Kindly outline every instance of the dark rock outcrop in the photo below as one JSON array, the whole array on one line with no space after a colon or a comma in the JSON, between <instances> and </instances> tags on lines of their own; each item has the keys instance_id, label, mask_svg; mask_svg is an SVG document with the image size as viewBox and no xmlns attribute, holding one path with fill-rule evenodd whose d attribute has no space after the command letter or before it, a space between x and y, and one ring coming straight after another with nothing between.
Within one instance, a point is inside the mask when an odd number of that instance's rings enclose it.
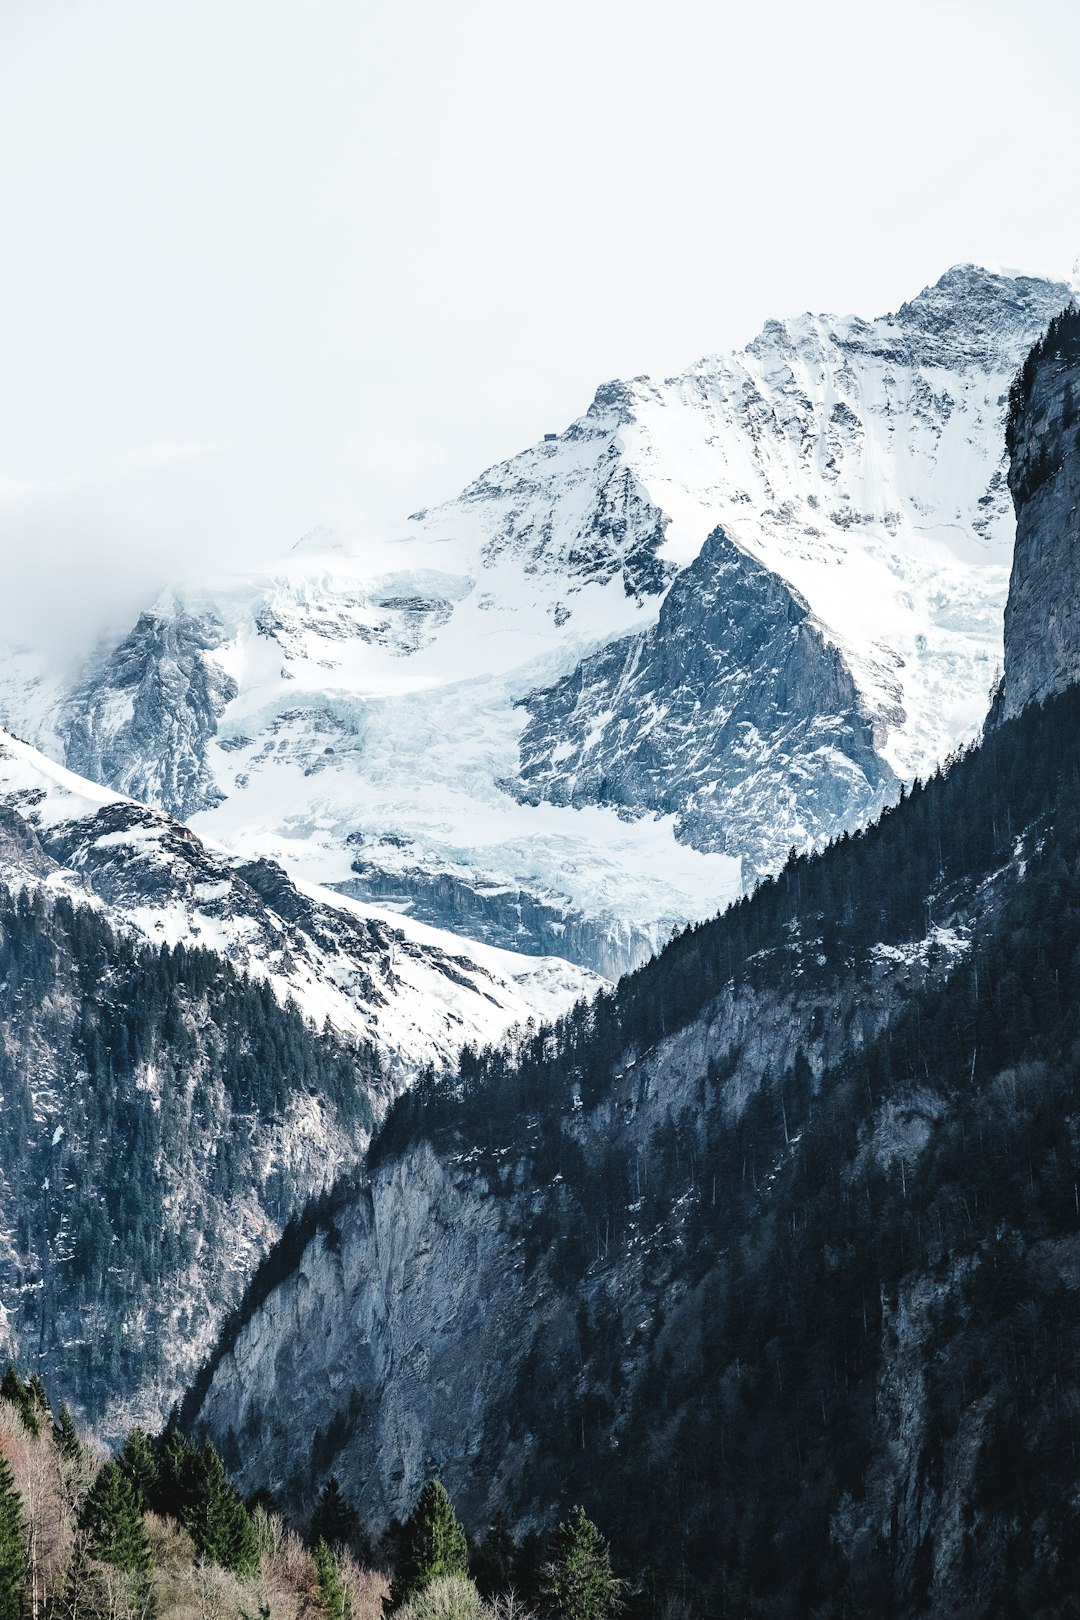
<instances>
[{"instance_id":1,"label":"dark rock outcrop","mask_svg":"<svg viewBox=\"0 0 1080 1620\"><path fill-rule=\"evenodd\" d=\"M205 765L206 742L216 733L218 717L237 692L236 683L209 657L225 638L221 625L211 616L179 612L173 617L144 612L131 632L71 697L60 720L68 768L184 819L219 803L224 796Z\"/></svg>"},{"instance_id":2,"label":"dark rock outcrop","mask_svg":"<svg viewBox=\"0 0 1080 1620\"><path fill-rule=\"evenodd\" d=\"M655 627L614 643L581 663L554 687L529 695L517 791L527 802L612 806L631 815L675 814L679 838L699 849L742 856L750 873L777 868L792 845L801 848L867 820L899 784L876 750L872 720L838 648L826 636L797 592L737 547L719 528L669 590Z\"/></svg>"},{"instance_id":3,"label":"dark rock outcrop","mask_svg":"<svg viewBox=\"0 0 1080 1620\"><path fill-rule=\"evenodd\" d=\"M1080 679L1080 311L1073 308L1062 313L1027 361L1012 391L1008 429L1010 455L1009 484L1016 510L1017 530L1009 595L1005 613L1004 684L999 706L1004 718Z\"/></svg>"}]
</instances>

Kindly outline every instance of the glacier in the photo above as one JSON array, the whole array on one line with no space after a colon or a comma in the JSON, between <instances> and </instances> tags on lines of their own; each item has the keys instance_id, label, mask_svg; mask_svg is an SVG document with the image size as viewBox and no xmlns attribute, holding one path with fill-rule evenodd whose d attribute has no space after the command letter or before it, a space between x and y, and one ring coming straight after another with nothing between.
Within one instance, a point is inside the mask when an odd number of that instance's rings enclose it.
<instances>
[{"instance_id":1,"label":"glacier","mask_svg":"<svg viewBox=\"0 0 1080 1620\"><path fill-rule=\"evenodd\" d=\"M773 319L743 351L703 359L675 377L608 382L566 430L487 470L452 500L412 515L388 535L318 530L261 570L170 587L127 634L67 681L13 658L0 684L3 720L79 772L159 807L243 860L275 861L295 880L505 949L573 959L612 978L657 948L677 928L715 912L788 854L856 825L976 733L1001 670L1001 625L1015 528L1003 466L1002 429L1009 380L1036 336L1073 295L1069 283L958 265L891 315ZM714 654L689 687L678 673L702 644ZM734 617L729 579L754 580ZM752 680L740 647L753 649Z\"/></svg>"}]
</instances>

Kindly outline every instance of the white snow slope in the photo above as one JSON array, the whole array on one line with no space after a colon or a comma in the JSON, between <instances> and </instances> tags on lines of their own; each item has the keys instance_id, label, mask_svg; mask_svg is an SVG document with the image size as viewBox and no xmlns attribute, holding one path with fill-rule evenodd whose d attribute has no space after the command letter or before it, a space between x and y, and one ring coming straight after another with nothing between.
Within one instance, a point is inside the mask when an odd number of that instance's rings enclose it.
<instances>
[{"instance_id":1,"label":"white snow slope","mask_svg":"<svg viewBox=\"0 0 1080 1620\"><path fill-rule=\"evenodd\" d=\"M715 911L744 883L738 830L700 850L675 838L676 816L630 813L614 804L521 803L518 772L524 697L568 674L597 647L655 625L666 590L716 526L803 598L822 637L841 651L883 764L903 779L927 772L980 725L999 666L1014 522L1003 472L1003 420L1008 381L1036 335L1071 295L1067 284L958 266L896 313L873 320L811 316L769 324L743 352L705 359L674 378L607 384L570 428L487 472L447 504L416 514L385 540L317 533L262 572L167 591L121 647L109 651L58 704L15 663L0 696L9 721L86 772L185 816L195 830L245 857L272 857L300 880L380 895L465 932L558 950L615 972L680 924ZM619 704L617 690L595 720L598 740Z\"/></svg>"},{"instance_id":2,"label":"white snow slope","mask_svg":"<svg viewBox=\"0 0 1080 1620\"><path fill-rule=\"evenodd\" d=\"M243 862L166 816L76 776L8 733L0 732L0 812L8 813L0 846L0 879L13 888L39 887L104 911L114 926L158 945L184 943L213 951L272 987L279 1002L293 1001L310 1021L374 1046L383 1063L389 1092L399 1090L424 1063L451 1063L463 1043L484 1044L502 1039L512 1027L557 1016L603 981L560 958L528 957L465 941L308 884L294 882L270 861ZM21 836L28 826L36 839Z\"/></svg>"}]
</instances>

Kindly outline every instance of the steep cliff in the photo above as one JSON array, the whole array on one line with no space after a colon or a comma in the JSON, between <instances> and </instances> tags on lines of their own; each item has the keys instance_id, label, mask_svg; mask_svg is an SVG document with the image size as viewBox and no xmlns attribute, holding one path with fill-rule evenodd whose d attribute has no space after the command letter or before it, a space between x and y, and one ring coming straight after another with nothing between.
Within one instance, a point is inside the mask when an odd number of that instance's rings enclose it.
<instances>
[{"instance_id":1,"label":"steep cliff","mask_svg":"<svg viewBox=\"0 0 1080 1620\"><path fill-rule=\"evenodd\" d=\"M343 1184L250 1291L185 1403L185 1419L223 1444L247 1485L268 1484L299 1505L332 1466L376 1521L403 1510L426 1475L440 1474L476 1529L501 1510L519 1530L583 1499L635 1571L655 1561L706 1607L721 1603L726 1569L775 1617L838 1613L1061 1616L1071 1601L1080 1524L1074 1465L1080 1446L1080 1099L1080 686L1072 685L1020 710L867 830L800 859L720 917L680 935L651 963L512 1054L467 1055L457 1076L399 1099L372 1148L363 1182ZM1045 489L1032 558L1067 557L1073 511L1060 424L1069 377L1040 382L1041 349L1019 383L1009 427L1018 515ZM1014 573L1006 669L1031 670L1023 577Z\"/></svg>"},{"instance_id":2,"label":"steep cliff","mask_svg":"<svg viewBox=\"0 0 1080 1620\"><path fill-rule=\"evenodd\" d=\"M1009 595L1005 613L1005 660L1001 712L1009 716L1080 678L1080 405L1077 398L1080 351L1080 311L1072 307L1061 314L1027 360L1012 390L1008 427L1010 461L1009 484L1016 510L1016 539Z\"/></svg>"},{"instance_id":3,"label":"steep cliff","mask_svg":"<svg viewBox=\"0 0 1080 1620\"><path fill-rule=\"evenodd\" d=\"M628 1560L658 1539L708 1590L718 1554L781 1614L814 1612L847 1580L864 1601L940 1611L983 1598L1015 1569L1059 1582L1072 1519L1036 1523L1047 1502L1032 1481L1067 1470L1072 1432L1041 1380L1067 1378L1076 1334L1056 1327L1075 1286L1078 1112L1066 1065L1075 1020L1073 970L1043 970L1048 936L1068 963L1080 921L1071 874L1080 858L1080 699L1072 692L1010 724L859 837L793 866L723 918L683 936L612 995L540 1038L514 1063L495 1058L396 1104L361 1188L344 1187L299 1255L241 1308L187 1406L188 1419L214 1436L249 1487L266 1483L299 1505L333 1467L376 1521L404 1508L426 1475L439 1472L476 1528L501 1509L521 1528L579 1497L611 1528ZM1018 1346L1014 1289L1034 1299L1034 1338ZM998 1449L1011 1446L1019 1496L996 1474Z\"/></svg>"},{"instance_id":4,"label":"steep cliff","mask_svg":"<svg viewBox=\"0 0 1080 1620\"><path fill-rule=\"evenodd\" d=\"M841 655L796 591L744 553L718 528L667 594L656 625L637 636L611 643L548 691L533 692L523 703L530 717L521 739L520 795L531 802L610 805L632 815L653 811L674 815L677 836L699 849L723 852L743 862L746 874L776 869L792 846L803 848L870 819L899 784L875 747L875 723Z\"/></svg>"}]
</instances>

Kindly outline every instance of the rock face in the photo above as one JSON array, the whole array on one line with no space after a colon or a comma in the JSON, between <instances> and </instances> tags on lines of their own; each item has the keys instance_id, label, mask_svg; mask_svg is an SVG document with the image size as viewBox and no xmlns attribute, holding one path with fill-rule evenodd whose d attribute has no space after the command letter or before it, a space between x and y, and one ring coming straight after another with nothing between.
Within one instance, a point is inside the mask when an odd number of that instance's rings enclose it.
<instances>
[{"instance_id":1,"label":"rock face","mask_svg":"<svg viewBox=\"0 0 1080 1620\"><path fill-rule=\"evenodd\" d=\"M797 593L743 552L718 528L668 592L654 628L609 645L548 691L531 693L524 704L531 718L521 737L520 794L532 802L610 805L627 814L674 813L677 836L697 848L722 852L743 860L747 874L776 869L792 846L802 848L869 819L899 784L874 746L874 722L843 659Z\"/></svg>"},{"instance_id":2,"label":"rock face","mask_svg":"<svg viewBox=\"0 0 1080 1620\"><path fill-rule=\"evenodd\" d=\"M519 1524L543 1520L560 1497L553 1459L565 1440L553 1370L581 1360L576 1324L583 1309L599 1320L622 1319L620 1339L635 1309L652 1312L667 1284L672 1305L686 1290L677 1259L661 1260L665 1244L678 1243L678 1224L637 1222L618 1251L592 1233L596 1276L569 1291L554 1252L557 1231L577 1224L573 1195L536 1186L527 1149L504 1142L493 1156L465 1145L439 1153L423 1140L356 1190L349 1185L290 1273L249 1318L221 1357L191 1419L219 1443L246 1490L267 1484L292 1504L308 1500L330 1467L349 1485L364 1513L376 1524L407 1511L427 1477L442 1477L469 1523L480 1525L501 1509ZM872 981L857 990L841 980L775 998L732 984L693 1025L630 1065L600 1110L571 1133L590 1156L606 1134L612 1153L638 1166L646 1184L656 1135L700 1103L704 1077L719 1070L726 1076L721 1095L709 1093L710 1105L733 1114L759 1089L761 1074L786 1072L800 1050L817 1070L842 1055L845 1023L856 1041L871 1039L918 983L948 971L965 949L963 933L877 960ZM624 1344L624 1366L633 1380L645 1360ZM526 1386L539 1375L551 1410L535 1410L538 1396ZM588 1415L593 1445L597 1442L595 1415Z\"/></svg>"},{"instance_id":3,"label":"rock face","mask_svg":"<svg viewBox=\"0 0 1080 1620\"><path fill-rule=\"evenodd\" d=\"M1063 314L1028 360L1014 390L1009 420L1010 486L1016 509L1016 543L1005 621L1005 663L1001 713L1015 716L1027 703L1041 700L1080 678L1080 404L1077 397L1077 362L1080 358L1080 313L1073 309Z\"/></svg>"},{"instance_id":4,"label":"rock face","mask_svg":"<svg viewBox=\"0 0 1080 1620\"><path fill-rule=\"evenodd\" d=\"M1060 872L1080 851L1075 791L1080 699L1075 691L994 731L979 750L906 799L873 830L798 864L721 918L683 936L605 1000L542 1036L523 1057L397 1107L361 1186L347 1185L320 1210L267 1286L251 1293L185 1404L184 1419L219 1443L246 1489L266 1484L300 1509L332 1470L373 1521L403 1513L427 1476L439 1475L474 1529L500 1511L520 1530L579 1500L606 1525L630 1568L651 1548L715 1596L720 1546L730 1574L782 1617L812 1614L844 1590L869 1613L986 1613L1006 1593L1049 1619L1069 1588L1074 1511L1053 1512L1075 1468L1059 1414L1076 1390L1074 1133L1080 1124L1070 1070L1079 921ZM1062 979L1046 982L1047 929L1062 945ZM1020 1340L1015 1299L1024 1298L1028 1338Z\"/></svg>"},{"instance_id":5,"label":"rock face","mask_svg":"<svg viewBox=\"0 0 1080 1620\"><path fill-rule=\"evenodd\" d=\"M1066 285L958 266L893 313L873 320L808 315L770 323L742 352L705 358L676 377L607 383L566 431L490 468L453 499L413 516L383 542L322 533L259 572L168 592L122 644L64 691L14 658L0 677L0 709L14 728L104 781L141 795L248 858L270 858L311 880L397 901L420 919L527 952L564 952L607 973L634 964L687 921L708 916L790 847L854 823L899 781L925 774L980 725L1001 661L1001 619L1014 529L1000 441L1008 384L1029 345L1070 296ZM714 669L682 670L698 591ZM697 559L718 525L733 548L723 575ZM612 773L617 744L640 726L645 734L624 771ZM806 604L797 662L785 602ZM642 654L649 671L621 694L627 659ZM743 654L764 684L759 725ZM734 636L723 659L716 638L726 623ZM703 722L704 742L692 741L691 712ZM772 807L777 825L763 826L756 810Z\"/></svg>"},{"instance_id":6,"label":"rock face","mask_svg":"<svg viewBox=\"0 0 1080 1620\"><path fill-rule=\"evenodd\" d=\"M237 693L237 685L211 657L224 640L221 625L210 615L197 616L182 610L143 614L129 636L117 646L91 681L72 694L58 725L65 742L65 763L78 774L165 809L181 820L220 802L223 796L206 767L206 745L216 732L218 718Z\"/></svg>"}]
</instances>

